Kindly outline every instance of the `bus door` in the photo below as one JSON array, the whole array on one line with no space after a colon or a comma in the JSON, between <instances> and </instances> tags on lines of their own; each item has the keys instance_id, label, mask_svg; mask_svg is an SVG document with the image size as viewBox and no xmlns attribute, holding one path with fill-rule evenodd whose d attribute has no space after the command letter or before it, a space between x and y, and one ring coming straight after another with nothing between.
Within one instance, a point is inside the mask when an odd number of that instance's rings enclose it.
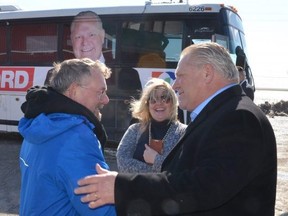
<instances>
[{"instance_id":1,"label":"bus door","mask_svg":"<svg viewBox=\"0 0 288 216\"><path fill-rule=\"evenodd\" d=\"M122 20L106 20L104 16L102 19L104 28L106 33L106 39L104 44L103 53L106 63L112 70L112 76L107 80L108 90L108 94L110 101L103 110L102 122L107 130L108 135L108 139L119 141L130 124L132 119L129 107L131 99L135 98L139 98L143 87L148 80L152 77L156 77L161 78L172 84L175 79L174 73L182 48L182 39L183 35L182 22L176 21L159 20L148 17L147 19L126 17Z\"/></svg>"},{"instance_id":2,"label":"bus door","mask_svg":"<svg viewBox=\"0 0 288 216\"><path fill-rule=\"evenodd\" d=\"M1 94L0 97L0 104L1 108L0 117L0 131L6 131L8 132L13 131L17 131L17 127L19 119L23 116L21 115L22 116L17 115L19 114L19 108L24 101L25 97L23 97L16 95L5 95Z\"/></svg>"}]
</instances>

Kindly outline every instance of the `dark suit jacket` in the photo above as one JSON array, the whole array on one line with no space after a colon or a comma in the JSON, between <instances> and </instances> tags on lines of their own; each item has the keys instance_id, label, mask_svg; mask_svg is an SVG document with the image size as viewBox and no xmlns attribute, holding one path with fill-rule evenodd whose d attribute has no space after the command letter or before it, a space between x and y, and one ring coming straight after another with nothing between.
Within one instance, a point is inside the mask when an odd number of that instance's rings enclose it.
<instances>
[{"instance_id":1,"label":"dark suit jacket","mask_svg":"<svg viewBox=\"0 0 288 216\"><path fill-rule=\"evenodd\" d=\"M273 130L267 118L260 110L242 91L241 87L237 85L224 91L209 102L193 122L189 124L184 135L162 165L163 173L145 174L119 174L116 179L115 186L115 202L118 215L180 215L215 216L274 216L277 171L276 144Z\"/></svg>"}]
</instances>

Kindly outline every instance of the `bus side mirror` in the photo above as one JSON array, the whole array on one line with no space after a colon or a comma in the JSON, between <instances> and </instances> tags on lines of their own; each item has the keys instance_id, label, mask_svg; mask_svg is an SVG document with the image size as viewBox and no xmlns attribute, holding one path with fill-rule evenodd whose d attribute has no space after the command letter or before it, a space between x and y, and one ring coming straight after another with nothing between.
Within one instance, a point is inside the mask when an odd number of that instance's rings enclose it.
<instances>
[{"instance_id":1,"label":"bus side mirror","mask_svg":"<svg viewBox=\"0 0 288 216\"><path fill-rule=\"evenodd\" d=\"M236 61L236 66L241 66L245 71L246 65L246 56L243 50L240 46L237 46L235 50L236 56L237 56Z\"/></svg>"}]
</instances>

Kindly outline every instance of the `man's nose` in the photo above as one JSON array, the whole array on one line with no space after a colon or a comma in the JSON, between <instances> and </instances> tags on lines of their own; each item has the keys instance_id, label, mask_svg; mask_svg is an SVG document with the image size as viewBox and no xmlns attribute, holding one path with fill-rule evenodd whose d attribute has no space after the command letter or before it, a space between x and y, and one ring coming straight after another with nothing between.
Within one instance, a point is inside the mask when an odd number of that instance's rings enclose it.
<instances>
[{"instance_id":1,"label":"man's nose","mask_svg":"<svg viewBox=\"0 0 288 216\"><path fill-rule=\"evenodd\" d=\"M177 91L178 87L176 86L178 86L178 82L177 79L175 79L172 84L172 88Z\"/></svg>"},{"instance_id":2,"label":"man's nose","mask_svg":"<svg viewBox=\"0 0 288 216\"><path fill-rule=\"evenodd\" d=\"M106 93L102 99L102 103L104 104L108 104L110 100L107 94Z\"/></svg>"}]
</instances>

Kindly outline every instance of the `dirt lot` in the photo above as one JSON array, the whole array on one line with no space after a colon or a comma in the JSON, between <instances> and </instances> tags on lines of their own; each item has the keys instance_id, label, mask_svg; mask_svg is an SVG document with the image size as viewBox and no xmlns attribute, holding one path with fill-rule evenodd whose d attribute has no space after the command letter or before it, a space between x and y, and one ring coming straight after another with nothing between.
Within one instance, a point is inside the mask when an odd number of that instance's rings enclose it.
<instances>
[{"instance_id":1,"label":"dirt lot","mask_svg":"<svg viewBox=\"0 0 288 216\"><path fill-rule=\"evenodd\" d=\"M278 157L278 178L276 200L276 205L275 216L288 216L288 117L276 117L272 118L269 118L275 132L276 136L277 145Z\"/></svg>"},{"instance_id":2,"label":"dirt lot","mask_svg":"<svg viewBox=\"0 0 288 216\"><path fill-rule=\"evenodd\" d=\"M0 155L1 153L0 162L0 216L18 216L19 200L20 176L18 164L18 155L20 147L20 140L13 138L13 139L5 137L0 133ZM275 216L288 216L288 117L275 116L274 118L269 118L273 127L275 131L277 141L278 157L278 174L277 195ZM116 170L115 154L115 150L109 149L105 151L107 161L109 164L112 170Z\"/></svg>"}]
</instances>

